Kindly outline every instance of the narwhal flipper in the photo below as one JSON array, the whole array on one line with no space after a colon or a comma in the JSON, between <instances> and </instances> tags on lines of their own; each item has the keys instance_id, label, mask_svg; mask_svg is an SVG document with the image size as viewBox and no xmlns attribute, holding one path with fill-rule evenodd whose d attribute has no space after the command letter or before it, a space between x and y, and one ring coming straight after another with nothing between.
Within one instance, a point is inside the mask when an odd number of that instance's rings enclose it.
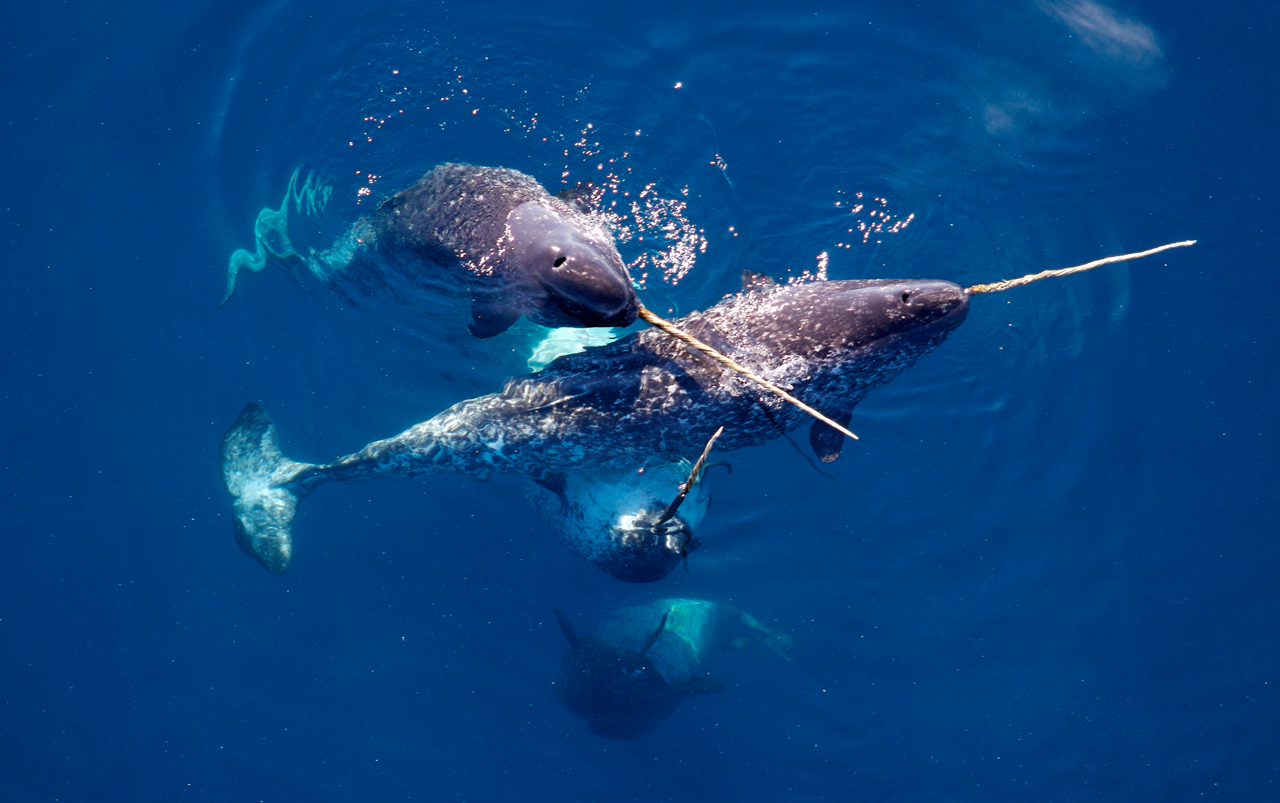
<instances>
[{"instance_id":1,"label":"narwhal flipper","mask_svg":"<svg viewBox=\"0 0 1280 803\"><path fill-rule=\"evenodd\" d=\"M824 422L815 420L810 429L809 438L811 446L816 454L823 463L830 463L835 461L840 455L845 435ZM831 413L831 418L847 428L851 419L851 412L847 411Z\"/></svg>"},{"instance_id":2,"label":"narwhal flipper","mask_svg":"<svg viewBox=\"0 0 1280 803\"><path fill-rule=\"evenodd\" d=\"M222 474L227 489L234 497L235 535L238 545L274 574L282 574L288 567L292 552L291 526L298 502L311 489L300 479L314 466L289 460L280 453L275 429L267 412L260 404L250 402L222 438L220 450Z\"/></svg>"},{"instance_id":3,"label":"narwhal flipper","mask_svg":"<svg viewBox=\"0 0 1280 803\"><path fill-rule=\"evenodd\" d=\"M569 643L571 647L577 647L581 643L581 639L576 633L567 615L553 606L551 607L557 618L559 626Z\"/></svg>"}]
</instances>

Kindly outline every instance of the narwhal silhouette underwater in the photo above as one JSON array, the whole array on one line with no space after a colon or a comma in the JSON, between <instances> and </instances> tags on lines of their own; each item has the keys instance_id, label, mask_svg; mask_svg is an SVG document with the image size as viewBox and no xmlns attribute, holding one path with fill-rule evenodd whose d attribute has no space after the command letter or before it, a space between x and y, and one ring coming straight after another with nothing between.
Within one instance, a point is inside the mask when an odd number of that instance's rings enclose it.
<instances>
[{"instance_id":1,"label":"narwhal silhouette underwater","mask_svg":"<svg viewBox=\"0 0 1280 803\"><path fill-rule=\"evenodd\" d=\"M1192 243L1188 241L1001 283L963 288L950 282L931 280L822 281L779 286L755 280L745 291L677 321L680 331L673 337L649 328L609 345L558 358L542 372L508 380L501 392L465 401L404 432L324 465L295 462L281 455L274 426L263 407L251 402L224 436L220 452L224 482L234 498L236 542L272 572L283 573L292 557L292 522L298 502L326 481L446 473L484 477L493 472L513 472L540 479L559 473L632 470L656 454L673 458L699 453L720 427L725 427L716 448L728 450L764 443L798 426L803 414L772 394L762 395L724 361L786 387L807 404L829 411L836 422L846 426L853 408L868 392L888 382L942 342L966 317L971 296ZM826 463L839 457L843 436L820 420L810 428L810 444ZM600 543L579 544L579 552L607 570L611 551L620 548L607 529ZM713 359L688 343L707 341L728 358ZM648 549L671 551L659 538Z\"/></svg>"},{"instance_id":2,"label":"narwhal silhouette underwater","mask_svg":"<svg viewBox=\"0 0 1280 803\"><path fill-rule=\"evenodd\" d=\"M773 631L752 617L730 607L696 599L665 599L650 604L619 610L592 635L578 636L564 612L553 609L570 647L561 661L561 675L556 684L556 695L569 710L584 720L593 734L616 739L632 739L649 732L674 712L686 696L720 692L726 684L701 672L704 657L708 650L761 643L786 658L781 648L790 644L790 637Z\"/></svg>"},{"instance_id":3,"label":"narwhal silhouette underwater","mask_svg":"<svg viewBox=\"0 0 1280 803\"><path fill-rule=\"evenodd\" d=\"M701 544L693 533L706 515L712 497L701 480L708 456L723 429L716 431L694 463L678 456L654 454L636 468L619 471L596 470L544 474L530 479L525 495L544 515L567 547L617 579L639 583L661 580Z\"/></svg>"},{"instance_id":4,"label":"narwhal silhouette underwater","mask_svg":"<svg viewBox=\"0 0 1280 803\"><path fill-rule=\"evenodd\" d=\"M225 302L231 298L241 270L261 271L268 262L279 263L300 278L305 271L344 296L388 294L410 304L434 308L444 299L462 296L470 299L471 333L484 339L502 333L522 316L545 326L613 327L630 325L637 317L639 301L611 234L576 202L549 194L536 179L513 169L442 163L409 187L384 200L373 212L358 219L328 250L304 256L294 248L287 232L289 203L323 206L328 194L309 177L299 190L295 171L280 210L262 209L255 224L255 251L237 250L229 261Z\"/></svg>"}]
</instances>

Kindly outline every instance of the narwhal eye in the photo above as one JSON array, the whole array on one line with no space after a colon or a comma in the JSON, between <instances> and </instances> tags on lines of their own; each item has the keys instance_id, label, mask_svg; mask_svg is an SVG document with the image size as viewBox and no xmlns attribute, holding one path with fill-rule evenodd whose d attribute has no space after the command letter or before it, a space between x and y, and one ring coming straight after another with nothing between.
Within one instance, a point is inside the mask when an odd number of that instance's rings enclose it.
<instances>
[{"instance_id":1,"label":"narwhal eye","mask_svg":"<svg viewBox=\"0 0 1280 803\"><path fill-rule=\"evenodd\" d=\"M901 298L903 303L908 305L910 304L911 292L909 291L903 291Z\"/></svg>"},{"instance_id":2,"label":"narwhal eye","mask_svg":"<svg viewBox=\"0 0 1280 803\"><path fill-rule=\"evenodd\" d=\"M567 259L564 255L559 255L553 262L553 267L560 267L565 263Z\"/></svg>"}]
</instances>

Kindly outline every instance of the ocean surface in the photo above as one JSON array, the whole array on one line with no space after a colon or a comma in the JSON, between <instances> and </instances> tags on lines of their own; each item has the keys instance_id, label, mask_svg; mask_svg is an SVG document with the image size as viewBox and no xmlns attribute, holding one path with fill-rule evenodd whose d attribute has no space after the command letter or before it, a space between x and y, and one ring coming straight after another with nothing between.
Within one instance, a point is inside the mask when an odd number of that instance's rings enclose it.
<instances>
[{"instance_id":1,"label":"ocean surface","mask_svg":"<svg viewBox=\"0 0 1280 803\"><path fill-rule=\"evenodd\" d=\"M0 455L0 799L10 801L914 801L1263 800L1280 798L1280 529L1278 472L1280 12L1275 3L1166 4L1140 0L882 3L272 2L101 3L75 0L11 6L3 49ZM555 192L587 181L605 190L622 250L650 308L674 318L738 291L744 269L779 279L938 278L969 286L1194 238L1197 245L972 300L970 318L939 348L857 406L841 459L826 466L813 459L805 427L767 445L716 455L732 465L706 476L714 500L686 566L656 584L622 584L565 549L514 478L432 477L325 486L299 508L293 566L274 577L236 547L218 440L250 399L272 411L286 456L327 462L523 374L539 331L525 324L483 343L467 336L462 319L424 317L398 304L356 304L276 267L245 275L223 307L229 254L253 246L258 211L280 207L294 170L330 188L309 206L287 199L298 246L321 248L377 202L446 160L519 168ZM595 737L554 693L565 645L552 605L587 632L620 607L685 596L732 605L793 639L786 660L763 648L708 653L705 669L727 688L688 699L652 733L629 742Z\"/></svg>"}]
</instances>

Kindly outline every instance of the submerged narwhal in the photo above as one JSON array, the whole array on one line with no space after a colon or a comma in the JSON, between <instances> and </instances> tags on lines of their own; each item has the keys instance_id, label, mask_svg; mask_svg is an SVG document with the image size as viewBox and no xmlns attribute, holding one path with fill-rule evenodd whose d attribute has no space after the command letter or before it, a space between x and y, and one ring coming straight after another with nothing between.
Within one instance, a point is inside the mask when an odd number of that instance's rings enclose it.
<instances>
[{"instance_id":1,"label":"submerged narwhal","mask_svg":"<svg viewBox=\"0 0 1280 803\"><path fill-rule=\"evenodd\" d=\"M705 446L701 455L692 463L684 458L656 454L635 469L622 471L601 470L554 473L532 478L525 495L545 516L569 548L615 578L640 584L662 579L701 544L693 534L705 516L712 497L702 481L708 455L722 431L718 430Z\"/></svg>"},{"instance_id":2,"label":"submerged narwhal","mask_svg":"<svg viewBox=\"0 0 1280 803\"><path fill-rule=\"evenodd\" d=\"M706 652L713 649L760 643L784 656L780 649L791 642L788 636L771 630L751 616L727 606L697 599L663 599L651 604L620 609L591 636L578 636L565 613L553 608L570 647L561 661L561 677L556 683L556 695L569 710L584 720L592 733L609 738L632 739L649 732L675 711L684 697L721 691L726 685L701 671Z\"/></svg>"}]
</instances>

